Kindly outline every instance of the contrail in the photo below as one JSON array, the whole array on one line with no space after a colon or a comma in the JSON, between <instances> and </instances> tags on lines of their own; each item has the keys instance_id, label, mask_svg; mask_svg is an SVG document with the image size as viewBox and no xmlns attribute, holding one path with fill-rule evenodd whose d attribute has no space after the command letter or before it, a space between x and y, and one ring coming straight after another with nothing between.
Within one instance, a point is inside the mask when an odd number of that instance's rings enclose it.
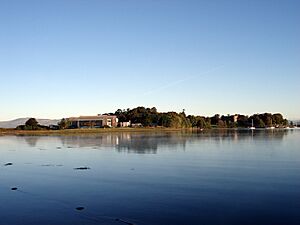
<instances>
[{"instance_id":1,"label":"contrail","mask_svg":"<svg viewBox=\"0 0 300 225\"><path fill-rule=\"evenodd\" d=\"M165 89L169 88L178 84L194 78L199 77L203 75L208 74L217 70L225 66L223 65L212 68L212 69L209 70L193 76L185 77L187 78L177 80L164 85L158 87L154 89L148 91L143 94L144 95L148 95Z\"/></svg>"}]
</instances>

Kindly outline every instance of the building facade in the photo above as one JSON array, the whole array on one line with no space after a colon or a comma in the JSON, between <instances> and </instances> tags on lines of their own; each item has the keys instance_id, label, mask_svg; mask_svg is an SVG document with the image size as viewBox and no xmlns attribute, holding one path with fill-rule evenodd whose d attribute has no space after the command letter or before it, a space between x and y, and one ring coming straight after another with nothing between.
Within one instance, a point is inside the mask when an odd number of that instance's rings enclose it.
<instances>
[{"instance_id":1,"label":"building facade","mask_svg":"<svg viewBox=\"0 0 300 225\"><path fill-rule=\"evenodd\" d=\"M96 116L86 116L72 117L68 118L68 121L70 121L72 129L73 128L92 128L111 127L117 127L118 123L118 118L114 115L100 115L100 114Z\"/></svg>"}]
</instances>

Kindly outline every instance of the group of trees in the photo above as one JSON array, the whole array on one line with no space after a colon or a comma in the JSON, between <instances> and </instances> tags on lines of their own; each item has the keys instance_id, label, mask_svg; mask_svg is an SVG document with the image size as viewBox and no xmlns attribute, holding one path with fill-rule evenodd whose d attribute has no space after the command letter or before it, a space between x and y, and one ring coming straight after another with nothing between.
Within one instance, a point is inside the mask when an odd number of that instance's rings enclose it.
<instances>
[{"instance_id":1,"label":"group of trees","mask_svg":"<svg viewBox=\"0 0 300 225\"><path fill-rule=\"evenodd\" d=\"M271 126L278 127L284 127L289 125L289 124L288 120L283 118L283 116L279 113L273 114L269 113L265 113L263 114L258 114L252 115L249 119L249 120L253 121L255 127L263 128L266 127L273 127Z\"/></svg>"},{"instance_id":2,"label":"group of trees","mask_svg":"<svg viewBox=\"0 0 300 225\"><path fill-rule=\"evenodd\" d=\"M47 126L40 125L38 122L35 118L32 118L28 119L25 123L25 125L20 125L15 128L18 130L47 130L51 129Z\"/></svg>"},{"instance_id":3,"label":"group of trees","mask_svg":"<svg viewBox=\"0 0 300 225\"><path fill-rule=\"evenodd\" d=\"M63 120L62 118L60 122L58 122L57 130L58 129L62 130L60 129L66 129L70 127L71 125L70 121L67 119L63 118Z\"/></svg>"},{"instance_id":4,"label":"group of trees","mask_svg":"<svg viewBox=\"0 0 300 225\"><path fill-rule=\"evenodd\" d=\"M188 128L192 127L203 128L209 128L213 127L220 128L235 128L239 127L244 128L252 126L252 120L254 126L259 128L270 127L272 126L277 127L285 127L289 125L288 120L284 119L280 113L273 114L269 113L259 114L255 114L251 116L241 115L222 115L217 114L211 117L188 115L187 117L184 111L179 113L173 112L167 112L159 113L155 107L152 108L137 107L138 108L124 110L118 109L114 114L118 117L120 122L130 121L133 123L140 123L144 126L154 126L152 127L158 126L176 128Z\"/></svg>"},{"instance_id":5,"label":"group of trees","mask_svg":"<svg viewBox=\"0 0 300 225\"><path fill-rule=\"evenodd\" d=\"M118 109L115 113L115 114L118 118L120 122L124 122L129 121L134 124L139 123L146 127L152 127L161 126L165 127L182 128L186 128L191 127L191 124L189 120L186 116L184 112L178 113L175 112L159 113L155 107L152 108L138 107L137 108L124 110Z\"/></svg>"},{"instance_id":6,"label":"group of trees","mask_svg":"<svg viewBox=\"0 0 300 225\"><path fill-rule=\"evenodd\" d=\"M119 109L114 113L108 113L117 116L120 122L124 122L131 121L132 124L140 124L145 127L157 127L180 128L190 128L192 127L204 129L215 127L216 128L235 128L239 127L244 128L252 126L252 125L258 128L262 128L274 126L275 127L285 127L289 125L287 120L279 113L273 114L269 113L259 114L255 114L251 116L241 115L228 115L226 116L217 114L211 117L198 116L190 115L186 116L184 109L181 113L171 112L158 112L155 107L150 108L140 107L136 107L138 108L123 110ZM61 129L65 129L70 128L70 123L67 119L63 119L55 126L50 127L39 125L35 118L31 118L26 121L25 125L21 125L16 128L18 130L38 130Z\"/></svg>"},{"instance_id":7,"label":"group of trees","mask_svg":"<svg viewBox=\"0 0 300 225\"><path fill-rule=\"evenodd\" d=\"M16 127L16 130L51 130L66 129L70 127L70 123L67 119L63 119L56 125L48 126L40 125L36 119L35 118L31 118L27 120L24 125L20 125Z\"/></svg>"}]
</instances>

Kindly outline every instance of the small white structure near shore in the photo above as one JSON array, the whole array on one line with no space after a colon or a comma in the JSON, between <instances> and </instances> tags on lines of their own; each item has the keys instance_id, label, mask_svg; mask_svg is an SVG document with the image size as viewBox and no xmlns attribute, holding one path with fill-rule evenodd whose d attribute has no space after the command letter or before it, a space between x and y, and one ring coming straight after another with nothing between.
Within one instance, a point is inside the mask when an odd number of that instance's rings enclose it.
<instances>
[{"instance_id":1,"label":"small white structure near shore","mask_svg":"<svg viewBox=\"0 0 300 225\"><path fill-rule=\"evenodd\" d=\"M131 121L126 121L128 122L119 122L119 126L122 127L130 127L131 125Z\"/></svg>"}]
</instances>

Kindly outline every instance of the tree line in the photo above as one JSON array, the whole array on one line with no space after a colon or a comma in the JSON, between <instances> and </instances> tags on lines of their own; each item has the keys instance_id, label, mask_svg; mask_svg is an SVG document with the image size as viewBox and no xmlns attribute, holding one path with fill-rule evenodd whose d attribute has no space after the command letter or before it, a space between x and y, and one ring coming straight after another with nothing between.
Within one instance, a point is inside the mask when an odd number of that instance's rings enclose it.
<instances>
[{"instance_id":1,"label":"tree line","mask_svg":"<svg viewBox=\"0 0 300 225\"><path fill-rule=\"evenodd\" d=\"M50 130L50 127L48 126L44 126L39 124L37 120L35 118L31 118L27 120L24 125L20 125L16 127L16 130Z\"/></svg>"},{"instance_id":2,"label":"tree line","mask_svg":"<svg viewBox=\"0 0 300 225\"><path fill-rule=\"evenodd\" d=\"M140 107L136 107L136 108L124 110L119 109L114 113L106 113L106 115L116 115L120 122L126 122L131 121L131 124L140 124L144 127L156 127L179 128L198 128L202 129L217 128L246 128L252 126L259 128L273 127L286 127L290 125L287 119L283 118L282 114L278 113L273 114L269 113L255 114L251 116L237 114L233 115L222 115L216 114L210 117L190 115L186 115L184 111L178 113L176 112L158 112L155 107L150 108ZM20 130L39 130L62 129L69 129L71 124L66 118L62 119L57 125L49 126L51 127L39 125L35 118L30 118L24 125L20 125L15 129Z\"/></svg>"},{"instance_id":3,"label":"tree line","mask_svg":"<svg viewBox=\"0 0 300 225\"><path fill-rule=\"evenodd\" d=\"M212 128L246 128L252 126L252 122L255 127L259 128L272 127L270 126L279 127L284 127L289 126L288 119L283 118L282 114L278 113L272 114L271 113L255 114L251 116L237 114L235 115L221 115L217 114L211 117L200 116L190 115L187 116L184 111L179 113L175 112L157 112L157 110L154 106L153 108L137 107L138 108L124 110L118 109L114 114L118 117L120 122L130 121L133 123L140 123L146 127L158 127L156 126L175 128L190 128L194 127L203 129Z\"/></svg>"},{"instance_id":4,"label":"tree line","mask_svg":"<svg viewBox=\"0 0 300 225\"><path fill-rule=\"evenodd\" d=\"M48 126L40 125L36 119L35 118L31 118L27 120L24 125L20 125L15 128L17 130L57 130L66 129L70 128L70 122L68 121L69 120L64 118L56 125L52 125Z\"/></svg>"}]
</instances>

